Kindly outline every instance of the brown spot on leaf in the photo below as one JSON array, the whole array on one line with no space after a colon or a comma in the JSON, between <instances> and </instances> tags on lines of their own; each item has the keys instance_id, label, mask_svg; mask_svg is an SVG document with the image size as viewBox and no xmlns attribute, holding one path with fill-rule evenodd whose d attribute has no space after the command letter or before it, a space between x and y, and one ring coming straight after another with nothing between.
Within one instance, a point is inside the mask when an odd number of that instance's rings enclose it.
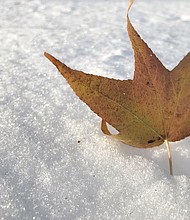
<instances>
[{"instance_id":1,"label":"brown spot on leaf","mask_svg":"<svg viewBox=\"0 0 190 220\"><path fill-rule=\"evenodd\" d=\"M155 142L155 140L150 140L146 143L151 143Z\"/></svg>"}]
</instances>

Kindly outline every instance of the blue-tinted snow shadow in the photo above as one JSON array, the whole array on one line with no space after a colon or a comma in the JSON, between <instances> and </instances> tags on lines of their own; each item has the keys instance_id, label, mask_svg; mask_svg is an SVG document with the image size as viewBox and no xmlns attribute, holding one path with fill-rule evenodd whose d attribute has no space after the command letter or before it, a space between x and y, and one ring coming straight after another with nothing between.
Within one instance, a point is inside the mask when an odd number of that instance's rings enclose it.
<instances>
[{"instance_id":1,"label":"blue-tinted snow shadow","mask_svg":"<svg viewBox=\"0 0 190 220\"><path fill-rule=\"evenodd\" d=\"M118 146L121 153L125 155L125 156L134 155L138 155L153 161L169 176L169 164L167 150L165 144L162 144L161 146L150 148L142 149L144 148L138 148L132 147L122 143L121 142ZM177 142L171 143L173 142L170 143L172 158L174 175L185 175L189 177L190 177L190 171L189 167L190 157L190 151L189 147L190 143L190 138L186 138L186 139Z\"/></svg>"}]
</instances>

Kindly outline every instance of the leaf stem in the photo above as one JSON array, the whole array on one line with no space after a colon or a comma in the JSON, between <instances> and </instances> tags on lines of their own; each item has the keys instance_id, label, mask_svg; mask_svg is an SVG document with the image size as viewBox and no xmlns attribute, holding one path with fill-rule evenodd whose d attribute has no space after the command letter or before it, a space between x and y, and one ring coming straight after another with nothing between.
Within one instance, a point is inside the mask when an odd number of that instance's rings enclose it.
<instances>
[{"instance_id":1,"label":"leaf stem","mask_svg":"<svg viewBox=\"0 0 190 220\"><path fill-rule=\"evenodd\" d=\"M166 138L165 143L167 148L169 163L170 171L170 175L173 176L173 171L172 158L171 154L170 147L168 140Z\"/></svg>"}]
</instances>

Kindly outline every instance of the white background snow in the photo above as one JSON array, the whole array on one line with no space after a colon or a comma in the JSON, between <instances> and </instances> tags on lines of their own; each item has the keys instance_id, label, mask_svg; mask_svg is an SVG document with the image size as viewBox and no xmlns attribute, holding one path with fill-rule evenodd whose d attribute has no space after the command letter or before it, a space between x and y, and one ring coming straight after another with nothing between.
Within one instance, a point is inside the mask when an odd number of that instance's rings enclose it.
<instances>
[{"instance_id":1,"label":"white background snow","mask_svg":"<svg viewBox=\"0 0 190 220\"><path fill-rule=\"evenodd\" d=\"M190 219L190 138L171 144L174 167L174 177L169 176L167 153L165 145L149 149L137 149L118 142L107 137L100 131L100 118L93 113L86 105L79 100L56 69L43 55L44 50L49 52L73 68L94 74L121 79L133 78L133 54L127 35L125 18L128 1L124 0L31 0L0 0L0 215L1 219L32 219L83 220L156 219ZM164 64L171 70L190 50L190 0L185 0L135 0L130 16L134 26Z\"/></svg>"}]
</instances>

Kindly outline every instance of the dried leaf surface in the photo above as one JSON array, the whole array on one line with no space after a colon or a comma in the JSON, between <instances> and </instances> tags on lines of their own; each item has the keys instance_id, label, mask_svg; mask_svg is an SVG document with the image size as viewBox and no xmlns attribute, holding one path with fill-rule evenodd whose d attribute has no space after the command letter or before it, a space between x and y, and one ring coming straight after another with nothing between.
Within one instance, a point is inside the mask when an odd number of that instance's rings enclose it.
<instances>
[{"instance_id":1,"label":"dried leaf surface","mask_svg":"<svg viewBox=\"0 0 190 220\"><path fill-rule=\"evenodd\" d=\"M171 71L167 70L148 46L140 37L132 25L127 14L127 27L128 33L134 52L135 63L134 80L118 80L89 74L79 71L71 69L49 54L45 52L45 56L55 65L79 98L83 101L98 115L102 118L102 129L104 133L110 135L106 125L106 122L118 130L119 134L112 136L132 146L143 148L157 146L163 143L166 139L169 141L176 141L184 138L190 135L190 125L189 121L190 115L190 91L189 87L190 83L190 53ZM134 1L131 0L128 11Z\"/></svg>"}]
</instances>

